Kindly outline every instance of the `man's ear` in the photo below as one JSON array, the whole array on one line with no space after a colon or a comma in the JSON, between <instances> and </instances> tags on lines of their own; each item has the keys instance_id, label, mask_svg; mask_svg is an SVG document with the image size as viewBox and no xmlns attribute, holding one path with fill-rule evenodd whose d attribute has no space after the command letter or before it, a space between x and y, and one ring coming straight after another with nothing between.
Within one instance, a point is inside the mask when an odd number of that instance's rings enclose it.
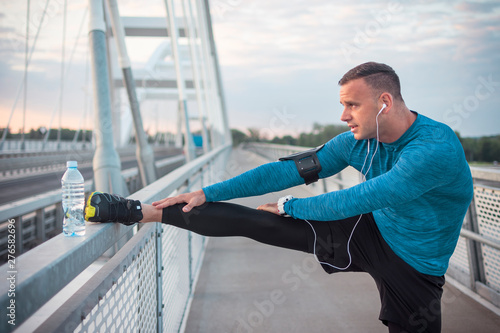
<instances>
[{"instance_id":1,"label":"man's ear","mask_svg":"<svg viewBox=\"0 0 500 333\"><path fill-rule=\"evenodd\" d=\"M383 92L385 93L382 93L379 99L380 106L381 110L380 112L384 112L385 113L389 112L392 108L393 104L393 98L391 94L387 92ZM383 106L385 103L385 109Z\"/></svg>"}]
</instances>

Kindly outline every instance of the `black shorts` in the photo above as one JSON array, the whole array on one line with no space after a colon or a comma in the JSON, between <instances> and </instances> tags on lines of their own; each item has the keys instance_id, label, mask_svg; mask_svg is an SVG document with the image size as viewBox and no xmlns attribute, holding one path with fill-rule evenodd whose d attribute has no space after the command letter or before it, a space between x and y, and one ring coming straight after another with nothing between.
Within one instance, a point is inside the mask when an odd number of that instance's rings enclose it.
<instances>
[{"instance_id":1,"label":"black shorts","mask_svg":"<svg viewBox=\"0 0 500 333\"><path fill-rule=\"evenodd\" d=\"M445 280L444 276L433 276L420 273L396 255L382 237L379 231L372 214L364 214L356 227L349 245L350 256L347 247L348 241L354 226L360 217L358 216L342 220L326 222L318 221L310 221L314 227L317 236L316 245L316 254L324 270L328 273L334 273L342 271L354 271L367 272L373 277L380 292L381 308L379 319L385 324L392 322L398 324L409 332L441 332L441 297ZM310 249L313 249L314 237L310 235L309 240ZM337 269L349 266L345 269Z\"/></svg>"}]
</instances>

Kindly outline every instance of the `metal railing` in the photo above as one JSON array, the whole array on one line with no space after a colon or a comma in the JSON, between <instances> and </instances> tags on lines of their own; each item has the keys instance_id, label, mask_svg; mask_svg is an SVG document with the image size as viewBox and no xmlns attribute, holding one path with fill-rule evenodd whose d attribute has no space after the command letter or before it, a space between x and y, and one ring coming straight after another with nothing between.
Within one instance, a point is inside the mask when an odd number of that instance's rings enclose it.
<instances>
[{"instance_id":1,"label":"metal railing","mask_svg":"<svg viewBox=\"0 0 500 333\"><path fill-rule=\"evenodd\" d=\"M92 162L95 151L89 144L86 149L76 149L64 150L23 152L5 153L0 153L0 180L5 179L9 180L18 177L24 177L31 174L39 174L43 172L51 172L62 171L66 169L66 161L71 160L77 161L80 168L86 166L92 166ZM134 144L129 146L117 149L119 155L122 161L132 160L136 160L136 148ZM181 149L175 148L172 146L159 146L154 147L155 153L181 153Z\"/></svg>"},{"instance_id":2,"label":"metal railing","mask_svg":"<svg viewBox=\"0 0 500 333\"><path fill-rule=\"evenodd\" d=\"M472 167L471 170L474 182L474 196L464 221L457 246L451 259L447 274L452 277L463 285L489 301L496 306L500 308L500 170Z\"/></svg>"},{"instance_id":3,"label":"metal railing","mask_svg":"<svg viewBox=\"0 0 500 333\"><path fill-rule=\"evenodd\" d=\"M14 304L14 319L17 326L13 326L6 320L2 320L0 331L7 332L16 328L20 331L51 332L137 331L180 332L188 310L205 245L204 237L159 223L151 223L132 228L116 224L97 224L88 224L86 235L80 238L71 238L59 235L0 267L0 277L5 281L12 277L13 294L5 292L0 295L0 306L10 312L9 305ZM200 188L212 182L219 170L224 169L231 146L227 144L184 165L129 197L147 203L175 194ZM52 314L41 320L35 313L64 287L128 234L134 229L134 236L86 282L75 290L69 291L70 297L56 308L52 307Z\"/></svg>"},{"instance_id":4,"label":"metal railing","mask_svg":"<svg viewBox=\"0 0 500 333\"><path fill-rule=\"evenodd\" d=\"M60 171L65 169L66 161L71 160L78 161L79 167L92 165L92 158L95 151L90 147L87 149L44 152L43 151L35 152L29 152L4 154L0 154L0 179L11 179L17 176L20 177L35 173ZM130 149L122 151L122 156L133 156L134 151Z\"/></svg>"},{"instance_id":5,"label":"metal railing","mask_svg":"<svg viewBox=\"0 0 500 333\"><path fill-rule=\"evenodd\" d=\"M18 255L42 243L58 234L62 231L62 203L61 190L57 189L43 194L34 196L0 206L0 243L0 262L6 262L7 256L10 221L14 223L16 230L16 237L15 242ZM122 171L122 176L127 186L129 193L133 193L142 188L142 184L137 167ZM156 162L157 174L162 176L171 170L181 165L185 162L185 157L181 154L180 156L170 157ZM86 196L92 191L94 186L92 181L85 181L85 192Z\"/></svg>"},{"instance_id":6,"label":"metal railing","mask_svg":"<svg viewBox=\"0 0 500 333\"><path fill-rule=\"evenodd\" d=\"M14 139L16 140L4 140L0 155L4 154L19 153L41 152L44 151L54 151L67 150L65 151L92 149L92 143L90 142L59 141L49 140L45 142L42 140L27 140L23 141ZM21 148L24 143L24 149Z\"/></svg>"},{"instance_id":7,"label":"metal railing","mask_svg":"<svg viewBox=\"0 0 500 333\"><path fill-rule=\"evenodd\" d=\"M500 168L483 168L471 167L474 184L474 198L465 217L457 246L448 268L447 275L484 298L497 307L500 307ZM355 185L361 179L359 173L347 169L335 176L314 184L321 184L311 187L313 191L323 193ZM311 148L285 145L258 143L248 143L244 147L270 160L276 160L280 157Z\"/></svg>"}]
</instances>

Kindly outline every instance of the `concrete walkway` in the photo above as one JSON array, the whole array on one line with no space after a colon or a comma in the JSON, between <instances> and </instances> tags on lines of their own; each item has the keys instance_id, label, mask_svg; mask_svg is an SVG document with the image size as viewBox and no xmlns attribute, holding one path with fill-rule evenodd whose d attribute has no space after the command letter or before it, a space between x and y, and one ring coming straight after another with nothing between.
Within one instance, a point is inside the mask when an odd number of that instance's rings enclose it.
<instances>
[{"instance_id":1,"label":"concrete walkway","mask_svg":"<svg viewBox=\"0 0 500 333\"><path fill-rule=\"evenodd\" d=\"M388 332L387 328L378 320L380 304L377 288L370 276L365 273L340 273L329 275L324 272L312 255L273 247L240 237L226 238L210 238L192 304L185 331L189 333L250 333L273 332L277 333L310 332ZM484 307L454 287L447 282L443 299L443 332L464 333L481 333L500 332L500 316ZM232 154L232 159L227 168L237 174L266 161L250 153L236 150ZM292 194L298 197L311 196L303 186L281 193L273 193L261 197L241 199L233 201L253 207L266 202L274 202L284 194Z\"/></svg>"}]
</instances>

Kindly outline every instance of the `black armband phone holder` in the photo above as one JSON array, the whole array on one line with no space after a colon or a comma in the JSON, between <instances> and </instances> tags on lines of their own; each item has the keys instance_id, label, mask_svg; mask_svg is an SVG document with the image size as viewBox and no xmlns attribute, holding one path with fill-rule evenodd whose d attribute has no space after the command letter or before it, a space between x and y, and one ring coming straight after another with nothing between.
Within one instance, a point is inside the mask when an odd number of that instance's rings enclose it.
<instances>
[{"instance_id":1,"label":"black armband phone holder","mask_svg":"<svg viewBox=\"0 0 500 333\"><path fill-rule=\"evenodd\" d=\"M322 169L318 158L316 152L323 148L325 144L321 145L321 146L301 152L292 154L291 155L279 158L279 161L292 160L294 161L299 174L304 180L306 185L308 185L319 180L318 174Z\"/></svg>"}]
</instances>

